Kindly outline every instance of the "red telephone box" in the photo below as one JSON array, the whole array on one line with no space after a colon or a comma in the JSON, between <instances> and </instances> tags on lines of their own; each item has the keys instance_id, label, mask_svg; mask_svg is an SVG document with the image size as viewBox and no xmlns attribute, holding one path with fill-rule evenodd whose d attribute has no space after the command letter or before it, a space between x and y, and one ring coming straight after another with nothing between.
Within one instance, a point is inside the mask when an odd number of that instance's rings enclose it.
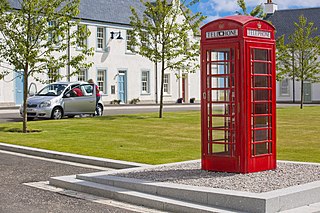
<instances>
[{"instance_id":1,"label":"red telephone box","mask_svg":"<svg viewBox=\"0 0 320 213\"><path fill-rule=\"evenodd\" d=\"M201 103L202 129L202 169L215 171L247 173L268 170L276 168L276 86L275 63L275 50L274 27L269 23L260 19L248 16L237 15L219 19L209 23L201 28L201 85L202 99Z\"/></svg>"}]
</instances>

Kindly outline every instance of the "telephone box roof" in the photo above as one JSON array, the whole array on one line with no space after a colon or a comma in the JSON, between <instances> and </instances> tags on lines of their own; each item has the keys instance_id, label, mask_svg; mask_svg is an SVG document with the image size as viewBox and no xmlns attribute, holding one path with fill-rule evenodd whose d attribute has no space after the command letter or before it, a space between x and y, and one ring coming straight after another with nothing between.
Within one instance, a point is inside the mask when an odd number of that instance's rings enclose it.
<instances>
[{"instance_id":1,"label":"telephone box roof","mask_svg":"<svg viewBox=\"0 0 320 213\"><path fill-rule=\"evenodd\" d=\"M211 23L217 21L222 21L224 20L236 22L240 24L240 25L244 25L252 21L258 21L267 22L263 20L255 17L243 15L233 15L231 16L227 16L213 21L208 23L202 27L201 28L201 29L204 28ZM271 23L270 25L272 26Z\"/></svg>"}]
</instances>

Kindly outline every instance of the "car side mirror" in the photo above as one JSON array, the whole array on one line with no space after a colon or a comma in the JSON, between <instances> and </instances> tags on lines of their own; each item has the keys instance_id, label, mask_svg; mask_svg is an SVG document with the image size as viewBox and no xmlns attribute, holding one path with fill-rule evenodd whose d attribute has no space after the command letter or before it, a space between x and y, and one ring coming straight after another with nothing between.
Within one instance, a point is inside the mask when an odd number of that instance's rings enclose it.
<instances>
[{"instance_id":1,"label":"car side mirror","mask_svg":"<svg viewBox=\"0 0 320 213\"><path fill-rule=\"evenodd\" d=\"M29 96L34 96L35 94L35 92L34 91L30 91L29 94Z\"/></svg>"},{"instance_id":2,"label":"car side mirror","mask_svg":"<svg viewBox=\"0 0 320 213\"><path fill-rule=\"evenodd\" d=\"M71 97L70 93L68 93L64 95L64 98L70 98Z\"/></svg>"}]
</instances>

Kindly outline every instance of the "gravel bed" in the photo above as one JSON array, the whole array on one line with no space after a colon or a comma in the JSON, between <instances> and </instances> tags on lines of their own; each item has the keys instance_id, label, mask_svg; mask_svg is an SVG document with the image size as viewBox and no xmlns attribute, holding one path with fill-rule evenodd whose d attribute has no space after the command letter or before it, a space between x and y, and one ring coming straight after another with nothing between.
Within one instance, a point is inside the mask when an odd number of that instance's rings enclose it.
<instances>
[{"instance_id":1,"label":"gravel bed","mask_svg":"<svg viewBox=\"0 0 320 213\"><path fill-rule=\"evenodd\" d=\"M152 167L154 168L149 168L127 173L117 173L112 175L123 177L141 179L152 181L167 182L204 187L208 187L232 190L259 193L290 187L320 180L320 164L310 164L279 162L277 164L277 170L272 170L248 174L226 173L220 172L204 171L200 169L200 161L192 161L194 162L179 163Z\"/></svg>"}]
</instances>

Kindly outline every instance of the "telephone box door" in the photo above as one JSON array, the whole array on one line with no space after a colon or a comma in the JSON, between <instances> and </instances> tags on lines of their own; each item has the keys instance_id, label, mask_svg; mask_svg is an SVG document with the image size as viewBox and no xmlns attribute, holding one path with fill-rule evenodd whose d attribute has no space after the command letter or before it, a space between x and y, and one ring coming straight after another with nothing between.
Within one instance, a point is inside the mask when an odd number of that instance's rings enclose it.
<instances>
[{"instance_id":1,"label":"telephone box door","mask_svg":"<svg viewBox=\"0 0 320 213\"><path fill-rule=\"evenodd\" d=\"M275 98L276 98L275 91L276 85L274 62L275 60L274 55L274 45L266 44L257 44L253 42L248 42L247 45L248 68L249 84L248 82L249 87L247 91L249 92L248 97L252 97L248 101L250 119L248 136L250 134L248 148L249 146L248 155L249 163L248 167L251 172L275 168L275 144L273 144L276 138L275 131L274 132L276 122L275 115Z\"/></svg>"},{"instance_id":2,"label":"telephone box door","mask_svg":"<svg viewBox=\"0 0 320 213\"><path fill-rule=\"evenodd\" d=\"M206 170L227 171L239 171L238 154L238 150L236 145L237 129L236 125L237 115L236 111L237 107L237 96L236 92L237 82L237 65L236 54L238 50L239 43L230 43L228 44L211 46L213 45L204 46L202 54L202 102L202 156L203 154L202 168Z\"/></svg>"}]
</instances>

